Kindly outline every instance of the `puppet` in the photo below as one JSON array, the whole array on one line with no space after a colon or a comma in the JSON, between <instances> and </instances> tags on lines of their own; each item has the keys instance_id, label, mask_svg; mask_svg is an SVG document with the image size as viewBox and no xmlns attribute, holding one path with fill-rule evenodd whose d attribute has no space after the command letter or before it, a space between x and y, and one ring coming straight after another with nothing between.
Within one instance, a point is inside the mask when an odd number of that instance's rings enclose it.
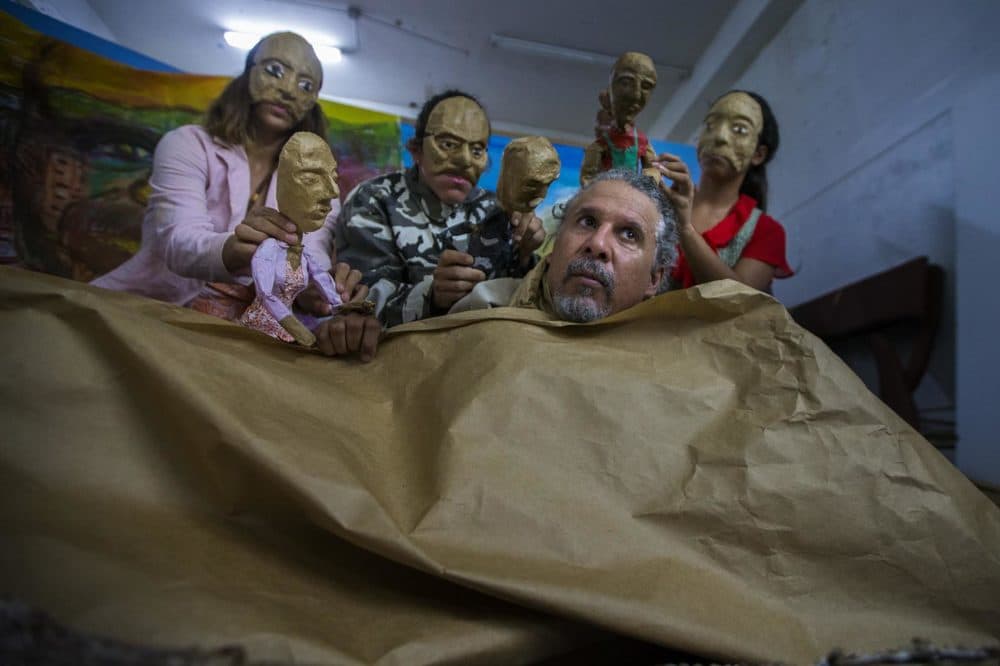
<instances>
[{"instance_id":1,"label":"puppet","mask_svg":"<svg viewBox=\"0 0 1000 666\"><path fill-rule=\"evenodd\" d=\"M614 168L625 168L645 173L659 179L659 173L651 167L656 156L646 136L635 127L635 119L647 103L650 94L656 85L657 77L654 64L650 56L635 52L626 52L618 58L613 68L609 87L599 94L601 109L597 115L596 140L586 148L581 169L581 185L586 185L597 173Z\"/></svg>"},{"instance_id":2,"label":"puppet","mask_svg":"<svg viewBox=\"0 0 1000 666\"><path fill-rule=\"evenodd\" d=\"M497 193L500 206L509 216L515 212L532 214L545 197L552 182L558 178L560 171L560 161L557 153L551 143L543 137L533 136L519 138L510 142L504 150L498 182Z\"/></svg>"},{"instance_id":3,"label":"puppet","mask_svg":"<svg viewBox=\"0 0 1000 666\"><path fill-rule=\"evenodd\" d=\"M292 312L292 302L312 281L336 311L342 303L331 277L307 252L302 243L303 234L320 229L331 209L331 200L339 196L335 159L327 143L320 136L307 132L298 132L288 140L281 152L277 169L277 199L279 210L297 227L298 242L292 245L270 238L261 243L252 258L251 269L256 289L255 299L240 318L241 324L287 342L296 342L304 346L313 346L316 337Z\"/></svg>"},{"instance_id":4,"label":"puppet","mask_svg":"<svg viewBox=\"0 0 1000 666\"><path fill-rule=\"evenodd\" d=\"M474 267L484 271L488 277L501 272L506 266L512 274L518 274L531 265L521 257L519 267L513 240L511 222L517 216L526 223L546 196L550 185L558 178L561 165L558 154L547 138L536 136L519 138L511 141L504 150L497 188L499 209L469 234L468 253L475 257Z\"/></svg>"}]
</instances>

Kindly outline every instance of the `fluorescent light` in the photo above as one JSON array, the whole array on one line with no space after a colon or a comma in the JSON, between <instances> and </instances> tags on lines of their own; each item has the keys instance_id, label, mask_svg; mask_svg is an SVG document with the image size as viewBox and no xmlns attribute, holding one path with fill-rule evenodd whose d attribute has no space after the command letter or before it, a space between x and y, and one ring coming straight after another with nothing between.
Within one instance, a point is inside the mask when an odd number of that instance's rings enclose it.
<instances>
[{"instance_id":1,"label":"fluorescent light","mask_svg":"<svg viewBox=\"0 0 1000 666\"><path fill-rule=\"evenodd\" d=\"M617 57L601 53L546 43L526 40L495 33L490 36L490 41L493 46L530 55L550 57L596 65L611 66L617 61ZM691 72L690 68L681 66L658 63L654 63L657 70L674 70L680 78L687 78Z\"/></svg>"},{"instance_id":2,"label":"fluorescent light","mask_svg":"<svg viewBox=\"0 0 1000 666\"><path fill-rule=\"evenodd\" d=\"M339 63L342 59L342 52L340 48L334 46L321 44L313 46L318 58L323 62L330 63Z\"/></svg>"},{"instance_id":3,"label":"fluorescent light","mask_svg":"<svg viewBox=\"0 0 1000 666\"><path fill-rule=\"evenodd\" d=\"M246 50L250 49L260 40L263 35L253 33L232 31L225 31L224 38L227 44L235 48Z\"/></svg>"},{"instance_id":4,"label":"fluorescent light","mask_svg":"<svg viewBox=\"0 0 1000 666\"><path fill-rule=\"evenodd\" d=\"M229 46L243 50L249 50L264 37L274 31L263 33L232 31L224 31L224 39ZM303 35L312 45L320 61L327 63L339 63L342 59L342 50L337 47Z\"/></svg>"}]
</instances>

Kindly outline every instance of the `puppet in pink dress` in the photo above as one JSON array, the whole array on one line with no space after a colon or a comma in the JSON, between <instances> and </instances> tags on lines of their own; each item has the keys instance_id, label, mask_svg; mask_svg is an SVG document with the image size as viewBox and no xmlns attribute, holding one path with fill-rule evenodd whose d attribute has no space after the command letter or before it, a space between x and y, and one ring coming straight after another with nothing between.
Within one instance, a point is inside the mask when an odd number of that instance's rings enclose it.
<instances>
[{"instance_id":1,"label":"puppet in pink dress","mask_svg":"<svg viewBox=\"0 0 1000 666\"><path fill-rule=\"evenodd\" d=\"M297 296L313 282L336 312L342 304L331 276L303 247L302 236L321 227L331 209L330 201L340 195L337 181L336 162L325 140L312 133L298 132L290 138L281 152L277 170L277 199L279 211L298 227L299 243L292 245L271 238L261 243L252 258L251 270L256 290L255 299L240 318L241 324L287 342L296 342L307 347L315 344L315 337L308 327L293 314L292 306Z\"/></svg>"}]
</instances>

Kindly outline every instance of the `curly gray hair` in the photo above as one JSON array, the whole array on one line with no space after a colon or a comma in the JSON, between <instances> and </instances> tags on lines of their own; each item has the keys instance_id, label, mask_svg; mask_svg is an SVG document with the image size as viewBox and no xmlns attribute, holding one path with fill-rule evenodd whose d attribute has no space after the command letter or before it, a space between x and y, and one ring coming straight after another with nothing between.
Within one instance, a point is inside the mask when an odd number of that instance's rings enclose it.
<instances>
[{"instance_id":1,"label":"curly gray hair","mask_svg":"<svg viewBox=\"0 0 1000 666\"><path fill-rule=\"evenodd\" d=\"M664 269L663 278L658 289L659 294L667 290L669 283L669 277L678 257L678 241L677 216L675 208L657 182L651 177L625 169L612 169L600 173L566 202L556 214L561 226L565 213L580 195L598 182L609 181L622 181L641 193L653 202L660 215L656 233L656 252L651 272L655 272L659 267Z\"/></svg>"}]
</instances>

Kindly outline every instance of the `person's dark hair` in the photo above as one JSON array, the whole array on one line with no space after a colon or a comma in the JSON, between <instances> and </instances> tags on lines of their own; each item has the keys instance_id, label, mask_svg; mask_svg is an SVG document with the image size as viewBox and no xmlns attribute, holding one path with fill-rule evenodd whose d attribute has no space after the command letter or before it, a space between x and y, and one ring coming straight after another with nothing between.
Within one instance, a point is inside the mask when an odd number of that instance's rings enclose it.
<instances>
[{"instance_id":1,"label":"person's dark hair","mask_svg":"<svg viewBox=\"0 0 1000 666\"><path fill-rule=\"evenodd\" d=\"M455 97L464 97L469 99L479 106L487 117L488 126L492 132L486 111L482 104L475 96L456 89L449 89L430 98L424 103L417 117L415 124L415 134L407 143L407 149L411 151L420 150L423 141L426 135L426 128L429 117L435 107L441 102L447 99Z\"/></svg>"},{"instance_id":2,"label":"person's dark hair","mask_svg":"<svg viewBox=\"0 0 1000 666\"><path fill-rule=\"evenodd\" d=\"M762 164L751 166L740 187L740 193L753 197L757 201L757 205L762 211L766 211L768 191L768 182L766 170L766 166L777 152L780 142L780 135L777 121L767 101L760 95L754 92L743 90L731 90L715 100L734 93L742 93L748 95L757 102L762 112L763 124L758 140L758 146L763 145L767 147L767 153Z\"/></svg>"},{"instance_id":3,"label":"person's dark hair","mask_svg":"<svg viewBox=\"0 0 1000 666\"><path fill-rule=\"evenodd\" d=\"M561 226L567 211L579 196L599 182L616 181L624 182L647 197L655 206L660 216L656 232L656 251L652 268L653 273L658 268L664 268L664 274L657 293L661 293L668 288L670 273L676 262L679 254L678 247L679 236L677 226L677 215L674 205L667 197L657 182L653 178L629 169L616 168L599 173L563 205L557 205L553 211L554 217L559 220Z\"/></svg>"},{"instance_id":4,"label":"person's dark hair","mask_svg":"<svg viewBox=\"0 0 1000 666\"><path fill-rule=\"evenodd\" d=\"M230 81L219 96L212 102L207 112L203 125L209 134L231 145L245 145L252 137L252 101L249 89L249 73L254 64L258 49L269 36L263 38L251 49L247 55L243 72L237 77ZM288 136L300 131L308 131L327 139L327 122L318 102L313 107L296 127L290 130Z\"/></svg>"}]
</instances>

